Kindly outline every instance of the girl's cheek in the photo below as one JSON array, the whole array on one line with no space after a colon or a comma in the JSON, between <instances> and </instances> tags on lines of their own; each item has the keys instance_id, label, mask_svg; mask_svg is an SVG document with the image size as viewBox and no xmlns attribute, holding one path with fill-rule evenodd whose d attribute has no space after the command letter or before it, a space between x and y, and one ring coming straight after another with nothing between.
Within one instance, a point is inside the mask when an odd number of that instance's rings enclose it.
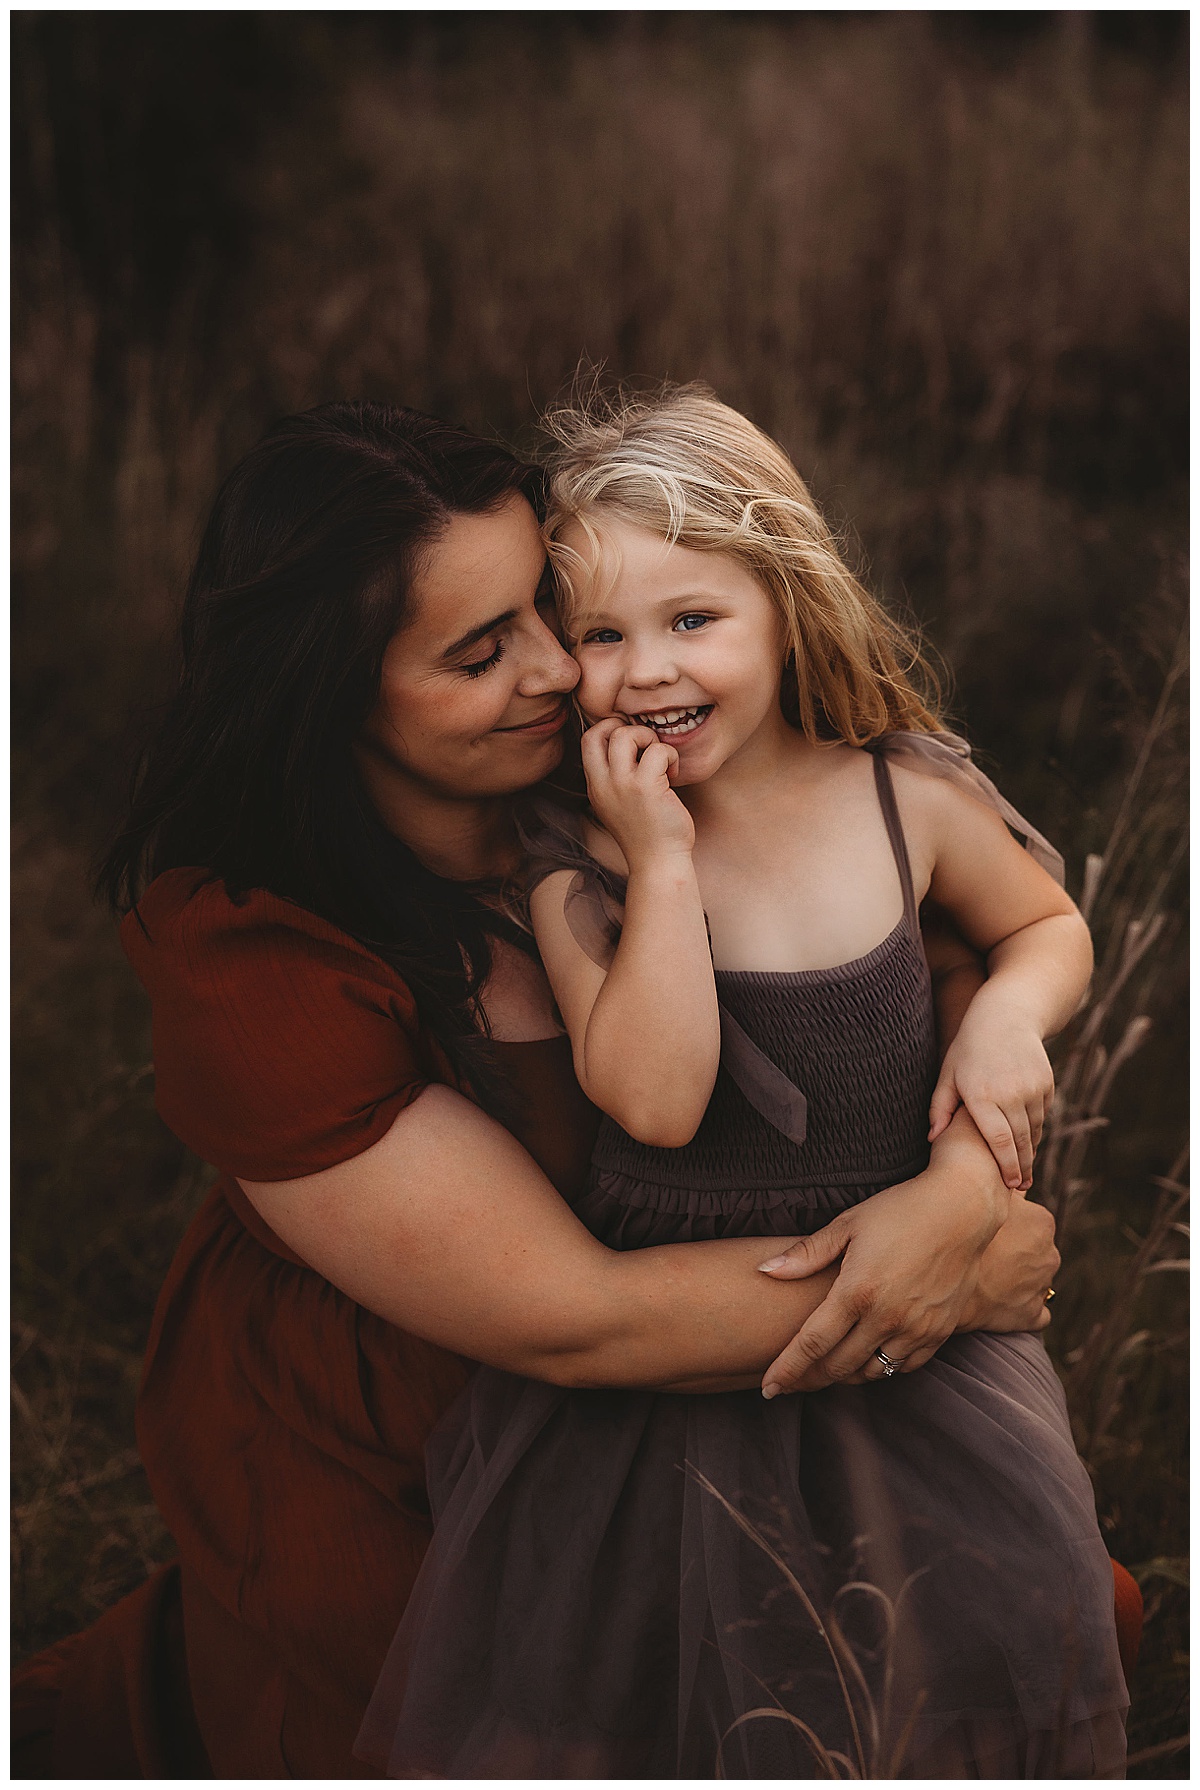
<instances>
[{"instance_id":1,"label":"girl's cheek","mask_svg":"<svg viewBox=\"0 0 1200 1790\"><path fill-rule=\"evenodd\" d=\"M610 713L615 692L604 687L608 680L602 680L593 673L589 676L589 670L583 659L576 655L581 671L580 679L573 693L575 700L590 720L596 720Z\"/></svg>"}]
</instances>

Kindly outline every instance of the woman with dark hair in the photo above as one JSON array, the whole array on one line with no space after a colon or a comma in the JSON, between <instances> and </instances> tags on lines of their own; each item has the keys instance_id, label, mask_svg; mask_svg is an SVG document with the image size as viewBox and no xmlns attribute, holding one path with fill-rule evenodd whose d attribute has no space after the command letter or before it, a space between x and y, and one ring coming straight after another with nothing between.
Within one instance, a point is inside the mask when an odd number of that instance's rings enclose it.
<instances>
[{"instance_id":1,"label":"woman with dark hair","mask_svg":"<svg viewBox=\"0 0 1200 1790\"><path fill-rule=\"evenodd\" d=\"M15 1776L369 1776L351 1746L430 1534L422 1447L478 1360L561 1385L709 1390L762 1371L803 1325L805 1367L787 1390L829 1383L821 1362L857 1321L864 1347L914 1308L932 1338L958 1328L1039 1329L1056 1260L1048 1216L1009 1193L964 1114L938 1140L929 1170L864 1208L839 1271L816 1234L809 1278L780 1283L756 1272L764 1244L748 1238L615 1253L596 1241L569 1208L587 1170L595 1119L574 1078L568 1044L526 931L510 917L522 867L513 799L558 768L577 668L559 643L539 524L540 476L498 447L416 413L373 404L336 404L284 420L235 469L218 495L186 597L180 685L141 764L128 819L105 864L100 885L125 915L123 944L153 1003L157 1107L175 1133L222 1174L181 1245L156 1310L138 1408L139 1448L180 1557L90 1629L33 1660L18 1678Z\"/></svg>"}]
</instances>

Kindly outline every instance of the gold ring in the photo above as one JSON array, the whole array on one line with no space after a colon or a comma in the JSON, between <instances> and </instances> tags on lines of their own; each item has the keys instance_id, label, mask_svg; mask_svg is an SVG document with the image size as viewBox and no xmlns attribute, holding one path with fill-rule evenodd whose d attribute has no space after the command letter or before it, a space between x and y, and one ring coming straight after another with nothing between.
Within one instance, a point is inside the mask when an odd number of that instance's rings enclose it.
<instances>
[{"instance_id":1,"label":"gold ring","mask_svg":"<svg viewBox=\"0 0 1200 1790\"><path fill-rule=\"evenodd\" d=\"M1052 1286L1046 1290L1044 1297L1044 1304L1048 1305L1053 1301L1056 1296L1056 1289Z\"/></svg>"}]
</instances>

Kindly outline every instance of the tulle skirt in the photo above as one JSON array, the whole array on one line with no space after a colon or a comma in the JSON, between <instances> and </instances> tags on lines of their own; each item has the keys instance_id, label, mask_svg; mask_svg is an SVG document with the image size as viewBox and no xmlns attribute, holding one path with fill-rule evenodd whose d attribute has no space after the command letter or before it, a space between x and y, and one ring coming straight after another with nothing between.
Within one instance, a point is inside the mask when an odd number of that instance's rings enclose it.
<instances>
[{"instance_id":1,"label":"tulle skirt","mask_svg":"<svg viewBox=\"0 0 1200 1790\"><path fill-rule=\"evenodd\" d=\"M919 1373L765 1402L757 1392L710 1395L564 1390L482 1368L436 1431L427 1456L436 1532L362 1728L357 1751L394 1777L1098 1777L1123 1775L1126 1692L1116 1645L1111 1567L1098 1531L1091 1486L1071 1440L1062 1389L1037 1337L977 1334L952 1338Z\"/></svg>"}]
</instances>

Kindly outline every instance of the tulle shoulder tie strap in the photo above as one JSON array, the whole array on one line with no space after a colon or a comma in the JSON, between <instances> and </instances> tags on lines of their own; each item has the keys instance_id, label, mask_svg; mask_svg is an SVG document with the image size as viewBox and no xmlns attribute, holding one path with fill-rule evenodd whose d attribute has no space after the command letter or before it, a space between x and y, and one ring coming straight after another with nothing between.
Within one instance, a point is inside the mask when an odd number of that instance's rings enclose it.
<instances>
[{"instance_id":1,"label":"tulle shoulder tie strap","mask_svg":"<svg viewBox=\"0 0 1200 1790\"><path fill-rule=\"evenodd\" d=\"M1065 882L1064 861L1057 849L1005 799L986 775L972 760L970 745L962 737L947 731L932 733L893 731L880 736L869 744L868 749L903 767L950 781L999 814L1036 861L1062 886Z\"/></svg>"},{"instance_id":2,"label":"tulle shoulder tie strap","mask_svg":"<svg viewBox=\"0 0 1200 1790\"><path fill-rule=\"evenodd\" d=\"M571 934L584 953L605 971L612 965L620 935L627 879L597 862L584 843L585 814L579 806L566 806L540 795L526 800L516 814L517 833L526 858L525 890L527 899L548 876L567 869L575 873L564 898L564 916Z\"/></svg>"},{"instance_id":3,"label":"tulle shoulder tie strap","mask_svg":"<svg viewBox=\"0 0 1200 1790\"><path fill-rule=\"evenodd\" d=\"M807 1128L807 1101L804 1094L746 1033L724 1004L719 1001L721 1066L751 1106L771 1125L796 1145L805 1143Z\"/></svg>"}]
</instances>

